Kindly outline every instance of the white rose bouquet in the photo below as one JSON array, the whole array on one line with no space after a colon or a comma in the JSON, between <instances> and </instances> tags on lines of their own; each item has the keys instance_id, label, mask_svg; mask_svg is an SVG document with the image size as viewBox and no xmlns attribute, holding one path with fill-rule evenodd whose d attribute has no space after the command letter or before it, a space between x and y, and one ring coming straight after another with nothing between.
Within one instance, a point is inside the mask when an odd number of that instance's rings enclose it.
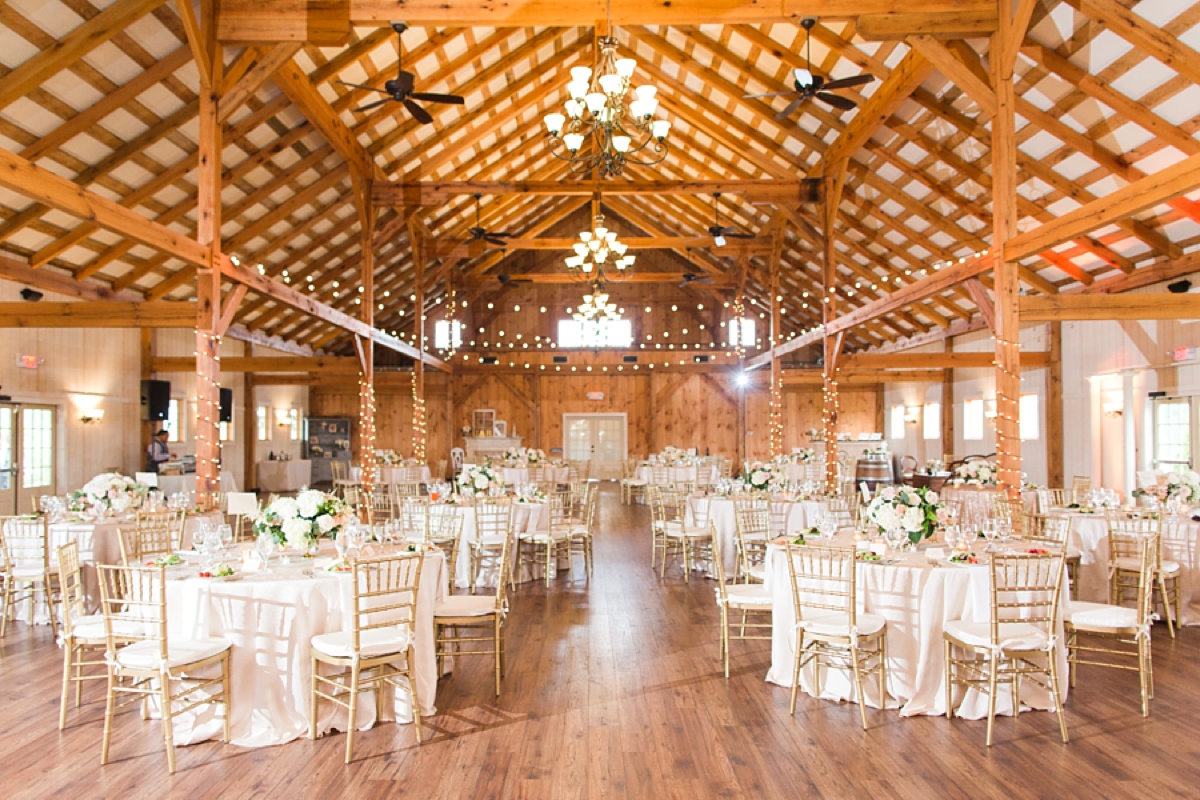
<instances>
[{"instance_id":1,"label":"white rose bouquet","mask_svg":"<svg viewBox=\"0 0 1200 800\"><path fill-rule=\"evenodd\" d=\"M394 450L375 450L377 466L396 466L404 462L402 456Z\"/></svg>"},{"instance_id":2,"label":"white rose bouquet","mask_svg":"<svg viewBox=\"0 0 1200 800\"><path fill-rule=\"evenodd\" d=\"M116 516L140 507L149 488L133 479L118 473L104 473L94 477L79 491L72 494L67 509L87 519L95 519L112 516Z\"/></svg>"},{"instance_id":3,"label":"white rose bouquet","mask_svg":"<svg viewBox=\"0 0 1200 800\"><path fill-rule=\"evenodd\" d=\"M670 465L680 462L683 458L684 452L673 446L666 446L659 452L659 462Z\"/></svg>"},{"instance_id":4,"label":"white rose bouquet","mask_svg":"<svg viewBox=\"0 0 1200 800\"><path fill-rule=\"evenodd\" d=\"M755 490L779 490L786 486L787 482L786 470L780 464L756 462L744 477L747 484Z\"/></svg>"},{"instance_id":5,"label":"white rose bouquet","mask_svg":"<svg viewBox=\"0 0 1200 800\"><path fill-rule=\"evenodd\" d=\"M543 464L546 460L546 456L543 450L530 448L525 450L525 459L528 464L533 465Z\"/></svg>"},{"instance_id":6,"label":"white rose bouquet","mask_svg":"<svg viewBox=\"0 0 1200 800\"><path fill-rule=\"evenodd\" d=\"M525 458L525 452L524 448L517 447L515 448L508 448L501 452L500 461L510 464L521 460Z\"/></svg>"},{"instance_id":7,"label":"white rose bouquet","mask_svg":"<svg viewBox=\"0 0 1200 800\"><path fill-rule=\"evenodd\" d=\"M501 472L492 468L490 464L479 466L465 466L457 478L457 482L461 489L473 492L485 492L493 487L504 487L504 481Z\"/></svg>"},{"instance_id":8,"label":"white rose bouquet","mask_svg":"<svg viewBox=\"0 0 1200 800\"><path fill-rule=\"evenodd\" d=\"M990 462L982 460L973 460L958 466L955 470L956 481L969 485L982 486L992 486L997 484L997 473L994 465Z\"/></svg>"},{"instance_id":9,"label":"white rose bouquet","mask_svg":"<svg viewBox=\"0 0 1200 800\"><path fill-rule=\"evenodd\" d=\"M1156 486L1135 490L1133 496L1151 495L1157 497L1161 501L1165 501L1173 497L1179 497L1179 502L1190 505L1200 503L1200 474L1195 471L1189 470L1185 472L1156 472Z\"/></svg>"},{"instance_id":10,"label":"white rose bouquet","mask_svg":"<svg viewBox=\"0 0 1200 800\"><path fill-rule=\"evenodd\" d=\"M915 544L933 535L937 527L945 522L945 511L936 492L925 488L915 488L887 486L879 490L866 509L866 517L879 528L880 532L900 528L906 532L910 541Z\"/></svg>"},{"instance_id":11,"label":"white rose bouquet","mask_svg":"<svg viewBox=\"0 0 1200 800\"><path fill-rule=\"evenodd\" d=\"M811 463L815 461L816 457L815 450L812 448L800 448L792 452L796 463Z\"/></svg>"},{"instance_id":12,"label":"white rose bouquet","mask_svg":"<svg viewBox=\"0 0 1200 800\"><path fill-rule=\"evenodd\" d=\"M351 520L352 514L348 505L334 494L304 489L294 498L279 498L265 508L253 525L256 535L269 534L281 545L303 550L313 545L320 537L334 538L345 523Z\"/></svg>"}]
</instances>

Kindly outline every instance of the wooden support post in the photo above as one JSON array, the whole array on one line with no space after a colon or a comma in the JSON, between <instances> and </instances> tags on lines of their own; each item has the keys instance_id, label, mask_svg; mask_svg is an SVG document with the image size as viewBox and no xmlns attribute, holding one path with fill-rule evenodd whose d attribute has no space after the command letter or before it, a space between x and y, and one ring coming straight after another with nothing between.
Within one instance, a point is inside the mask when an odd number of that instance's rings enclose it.
<instances>
[{"instance_id":1,"label":"wooden support post","mask_svg":"<svg viewBox=\"0 0 1200 800\"><path fill-rule=\"evenodd\" d=\"M833 170L825 176L824 203L822 210L823 260L822 299L822 320L826 327L837 317L835 227L846 174L846 160L831 165ZM831 493L838 489L838 458L837 433L839 400L836 363L841 350L842 336L832 336L827 331L823 337L824 366L822 431L825 451L825 490Z\"/></svg>"},{"instance_id":2,"label":"wooden support post","mask_svg":"<svg viewBox=\"0 0 1200 800\"><path fill-rule=\"evenodd\" d=\"M425 305L425 276L426 270L424 241L420 234L418 217L414 212L408 223L409 235L414 267L414 322L415 344L419 353L423 354L425 349L424 309ZM424 382L424 362L419 358L414 362L413 383L413 427L414 457L422 461L426 458L426 426Z\"/></svg>"},{"instance_id":3,"label":"wooden support post","mask_svg":"<svg viewBox=\"0 0 1200 800\"><path fill-rule=\"evenodd\" d=\"M197 242L208 249L206 264L197 268L196 376L197 414L195 427L196 483L196 504L201 508L210 508L214 493L219 492L220 452L219 430L220 374L219 365L221 312L221 223L222 127L217 118L219 99L214 88L220 85L223 60L220 45L210 37L208 89L201 89L199 101L199 132L197 194ZM207 33L213 29L212 7L207 4L201 4Z\"/></svg>"},{"instance_id":4,"label":"wooden support post","mask_svg":"<svg viewBox=\"0 0 1200 800\"><path fill-rule=\"evenodd\" d=\"M242 420L243 458L243 492L255 491L256 487L257 412L256 406L255 377L254 373L244 373L243 378L243 404L244 408ZM247 344L245 349L253 351L253 344ZM268 429L272 420L267 419Z\"/></svg>"},{"instance_id":5,"label":"wooden support post","mask_svg":"<svg viewBox=\"0 0 1200 800\"><path fill-rule=\"evenodd\" d=\"M1049 334L1050 362L1047 379L1046 412L1047 480L1049 487L1065 487L1064 438L1064 412L1062 386L1062 322L1049 322Z\"/></svg>"},{"instance_id":6,"label":"wooden support post","mask_svg":"<svg viewBox=\"0 0 1200 800\"><path fill-rule=\"evenodd\" d=\"M375 444L376 440L374 374L374 339L365 337L356 339L360 364L359 399L359 462L362 487L369 498L374 489L375 479ZM361 320L371 330L374 326L375 300L375 266L374 249L376 210L370 201L371 183L370 175L360 175L352 168L351 176L360 226L361 268Z\"/></svg>"},{"instance_id":7,"label":"wooden support post","mask_svg":"<svg viewBox=\"0 0 1200 800\"><path fill-rule=\"evenodd\" d=\"M746 423L746 411L747 403L746 398L749 380L742 364L739 373L740 379L736 382L738 387L737 401L737 436L735 458L735 463L739 470L743 470L747 454L746 439L747 428Z\"/></svg>"},{"instance_id":8,"label":"wooden support post","mask_svg":"<svg viewBox=\"0 0 1200 800\"><path fill-rule=\"evenodd\" d=\"M943 373L941 405L941 429L942 451L940 455L953 454L955 442L954 409L955 398L953 369L944 369ZM944 349L949 353L952 349L952 339L948 336L944 341ZM948 467L948 463L943 466Z\"/></svg>"},{"instance_id":9,"label":"wooden support post","mask_svg":"<svg viewBox=\"0 0 1200 800\"><path fill-rule=\"evenodd\" d=\"M154 328L142 328L140 332L141 337L140 344L141 359L140 364L140 380L145 381L153 378L152 365L154 354ZM141 422L140 427L140 441L141 453L145 454L150 446L153 432L156 426L153 420Z\"/></svg>"},{"instance_id":10,"label":"wooden support post","mask_svg":"<svg viewBox=\"0 0 1200 800\"><path fill-rule=\"evenodd\" d=\"M995 351L996 433L998 484L1014 500L1019 499L1021 480L1021 446L1019 434L1020 357L1019 279L1018 264L1006 255L1007 242L1017 234L1015 98L1012 68L998 58L991 61L991 78L996 97L996 113L992 121L993 227L992 255L994 274L993 290ZM1008 52L1010 36L1015 35L1012 0L999 0L999 26L992 40L993 53Z\"/></svg>"},{"instance_id":11,"label":"wooden support post","mask_svg":"<svg viewBox=\"0 0 1200 800\"><path fill-rule=\"evenodd\" d=\"M545 446L542 440L541 397L542 391L541 376L535 372L532 377L532 385L531 394L532 406L531 411L532 419L533 447L536 449L544 449Z\"/></svg>"},{"instance_id":12,"label":"wooden support post","mask_svg":"<svg viewBox=\"0 0 1200 800\"><path fill-rule=\"evenodd\" d=\"M771 365L770 398L770 444L772 457L781 455L785 448L785 441L782 376L781 361L775 350L782 342L780 270L783 242L785 237L784 226L780 224L773 233L773 243L770 267L770 298L771 318L770 331Z\"/></svg>"}]
</instances>

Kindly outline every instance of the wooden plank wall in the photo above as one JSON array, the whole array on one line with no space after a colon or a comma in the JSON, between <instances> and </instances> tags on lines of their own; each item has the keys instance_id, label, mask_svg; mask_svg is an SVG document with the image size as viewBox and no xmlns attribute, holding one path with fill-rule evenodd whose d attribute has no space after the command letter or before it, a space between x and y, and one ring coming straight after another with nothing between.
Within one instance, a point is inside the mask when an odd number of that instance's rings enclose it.
<instances>
[{"instance_id":1,"label":"wooden plank wall","mask_svg":"<svg viewBox=\"0 0 1200 800\"><path fill-rule=\"evenodd\" d=\"M489 407L530 445L547 450L563 447L562 415L569 413L626 413L629 455L653 453L668 445L733 456L737 448L737 391L732 376L717 374L646 373L636 374L539 375L506 373L457 375L454 379L455 410L448 420L447 375L426 373L430 463L448 457L451 446L462 446L461 427L469 425L472 410ZM411 455L411 391L405 374L378 382L376 420L378 446ZM820 425L821 389L816 387L789 387L785 394L786 447L809 446L807 431ZM751 460L769 456L768 400L763 373L746 389L746 453ZM841 394L841 430L852 433L876 431L878 394L874 386L844 390ZM352 384L312 387L310 402L312 416L357 416L359 398ZM591 392L603 392L604 400L587 400Z\"/></svg>"}]
</instances>

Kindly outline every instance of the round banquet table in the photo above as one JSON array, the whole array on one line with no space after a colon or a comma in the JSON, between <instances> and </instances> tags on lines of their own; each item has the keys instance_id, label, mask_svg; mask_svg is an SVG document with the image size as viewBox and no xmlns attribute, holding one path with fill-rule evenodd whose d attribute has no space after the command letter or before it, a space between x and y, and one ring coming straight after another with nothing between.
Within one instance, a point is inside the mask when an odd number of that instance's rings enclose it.
<instances>
[{"instance_id":1,"label":"round banquet table","mask_svg":"<svg viewBox=\"0 0 1200 800\"><path fill-rule=\"evenodd\" d=\"M1002 490L994 486L974 486L964 485L954 486L947 483L937 493L942 502L958 502L962 504L963 512L968 519L982 520L993 517L993 497L1002 497ZM1035 491L1023 490L1021 494L1022 503L1029 514L1036 510L1037 497Z\"/></svg>"},{"instance_id":2,"label":"round banquet table","mask_svg":"<svg viewBox=\"0 0 1200 800\"><path fill-rule=\"evenodd\" d=\"M1070 530L1069 551L1080 555L1077 594L1079 601L1110 602L1108 571L1109 547L1106 518L1102 513L1089 513L1052 509L1051 514L1067 516L1071 521ZM1163 559L1179 562L1181 567L1178 583L1181 611L1179 623L1185 625L1200 625L1200 598L1195 590L1200 580L1200 523L1185 517L1176 516L1164 519L1162 529Z\"/></svg>"},{"instance_id":3,"label":"round banquet table","mask_svg":"<svg viewBox=\"0 0 1200 800\"><path fill-rule=\"evenodd\" d=\"M464 517L455 570L455 587L461 589L470 589L470 561L469 544L477 540L475 508L468 504L459 505L459 513ZM548 523L546 503L513 502L512 525L513 536L531 532L546 532ZM496 568L494 563L481 566L477 581L477 588L496 587ZM542 566L526 564L522 567L516 579L518 583L541 579L543 575ZM560 559L560 567L566 563L565 559Z\"/></svg>"},{"instance_id":4,"label":"round banquet table","mask_svg":"<svg viewBox=\"0 0 1200 800\"><path fill-rule=\"evenodd\" d=\"M427 465L422 465L415 467L394 467L376 466L376 482L380 484L409 483L418 482L427 484L432 482L431 471ZM361 480L361 467L352 467L350 471L350 480L357 483Z\"/></svg>"},{"instance_id":5,"label":"round banquet table","mask_svg":"<svg viewBox=\"0 0 1200 800\"><path fill-rule=\"evenodd\" d=\"M521 486L530 482L530 467L503 467L501 470L503 479L506 485L513 486ZM566 466L544 466L543 471L542 483L548 483L565 484L569 482L569 474L570 468Z\"/></svg>"},{"instance_id":6,"label":"round banquet table","mask_svg":"<svg viewBox=\"0 0 1200 800\"><path fill-rule=\"evenodd\" d=\"M245 747L280 745L308 735L311 682L311 637L352 628L353 580L350 574L331 573L314 566L318 560L294 558L290 565L273 558L269 573L248 573L238 581L196 578L196 564L167 570L167 612L169 637L222 637L232 642L230 674L232 743ZM422 717L435 714L437 678L433 616L435 603L447 596L444 553L437 549L426 554L422 567L415 614L414 647L417 693ZM176 717L174 736L177 744L188 744L221 737L222 725L215 706L207 705ZM408 692L399 692L385 688L384 720L413 721ZM322 701L317 731L346 730L346 710ZM366 729L376 722L373 695L365 692L358 705L356 728Z\"/></svg>"},{"instance_id":7,"label":"round banquet table","mask_svg":"<svg viewBox=\"0 0 1200 800\"><path fill-rule=\"evenodd\" d=\"M56 522L49 525L48 534L52 563L56 563L58 547L73 541L78 543L82 575L89 613L98 611L100 598L98 579L95 564L122 564L120 540L120 525L133 523L116 519L105 519L92 522ZM201 522L209 522L214 525L224 523L224 516L219 510L189 515L185 519L181 542L182 549L191 549L193 537ZM35 605L35 624L48 624L49 620L44 603L38 601ZM28 603L19 603L16 609L16 619L28 621Z\"/></svg>"},{"instance_id":8,"label":"round banquet table","mask_svg":"<svg viewBox=\"0 0 1200 800\"><path fill-rule=\"evenodd\" d=\"M716 532L717 545L722 555L722 562L726 575L732 579L737 550L737 534L734 501L729 497L693 495L688 500L685 522L688 526L696 525L698 520L704 519L705 510ZM786 503L792 507L787 512L786 520L787 534L795 536L799 531L807 529L801 503ZM708 569L708 565L697 561L697 568ZM773 500L772 505L778 505Z\"/></svg>"},{"instance_id":9,"label":"round banquet table","mask_svg":"<svg viewBox=\"0 0 1200 800\"><path fill-rule=\"evenodd\" d=\"M877 613L887 618L888 676L888 707L898 707L903 716L945 714L943 629L946 622L965 618L986 623L990 614L990 577L988 565L931 565L923 552L899 554L897 564L858 562L857 577L859 612ZM792 682L796 619L789 571L784 548L772 545L767 554L766 586L772 597L772 662L766 681L790 688ZM849 670L827 669L822 673L822 699L854 701L855 696ZM956 698L962 698L956 715L973 720L987 717L987 696L971 688L963 697L961 687L956 687ZM1049 708L1049 694L1031 681L1024 681L1021 692L1022 706L1041 709ZM1064 701L1068 690L1067 657L1060 619L1058 624L1056 653L1060 687ZM997 698L997 714L1012 715L1011 689L1005 686ZM872 678L863 682L867 705L880 708L876 681ZM815 686L811 664L801 671L801 690L813 696ZM850 531L839 532L833 543L850 546ZM1064 578L1063 597L1066 603L1067 586Z\"/></svg>"}]
</instances>

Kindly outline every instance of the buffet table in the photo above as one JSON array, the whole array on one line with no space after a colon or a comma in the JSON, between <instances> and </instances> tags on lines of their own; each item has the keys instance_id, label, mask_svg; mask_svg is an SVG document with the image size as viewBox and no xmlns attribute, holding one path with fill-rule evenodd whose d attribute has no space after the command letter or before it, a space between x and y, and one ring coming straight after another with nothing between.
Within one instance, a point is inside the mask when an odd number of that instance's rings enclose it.
<instances>
[{"instance_id":1,"label":"buffet table","mask_svg":"<svg viewBox=\"0 0 1200 800\"><path fill-rule=\"evenodd\" d=\"M296 492L311 485L312 476L312 461L305 459L271 460L257 462L256 467L257 488L261 491L272 492Z\"/></svg>"}]
</instances>

